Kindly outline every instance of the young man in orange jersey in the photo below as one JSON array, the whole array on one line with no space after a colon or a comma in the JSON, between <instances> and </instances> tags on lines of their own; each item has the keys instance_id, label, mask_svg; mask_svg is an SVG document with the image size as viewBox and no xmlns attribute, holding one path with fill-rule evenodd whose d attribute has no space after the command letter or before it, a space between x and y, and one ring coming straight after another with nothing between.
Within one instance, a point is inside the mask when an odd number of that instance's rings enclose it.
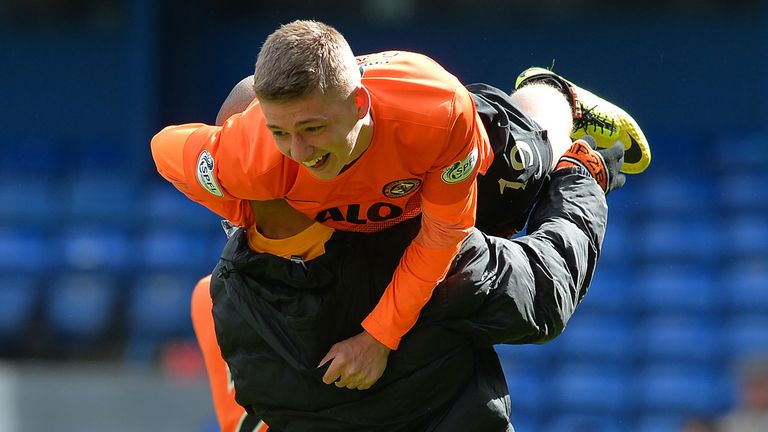
<instances>
[{"instance_id":1,"label":"young man in orange jersey","mask_svg":"<svg viewBox=\"0 0 768 432\"><path fill-rule=\"evenodd\" d=\"M474 178L488 168L494 156L470 93L451 75L425 56L403 52L387 52L355 59L344 38L330 27L315 22L299 21L281 27L266 40L257 60L254 89L259 100L242 113L229 119L222 128L195 124L166 128L153 139L153 152L159 170L183 192L238 225L253 226L248 201L282 198L311 218L338 229L367 232L377 231L422 214L422 228L406 250L386 290L373 311L361 322L364 331L333 346L322 362L332 361L323 381L352 389L367 389L382 375L390 349L396 349L402 336L413 326L436 284L443 278L458 249L474 224L477 189ZM513 94L520 106L541 126L549 153L537 155L547 160L547 172L571 143L572 111L576 116L577 96L569 82L565 87L567 100L552 86L535 84L539 77L558 78L541 72L524 78L531 83ZM517 152L508 154L512 164L527 164L526 154L517 142ZM512 181L494 185L502 189L526 186ZM638 136L630 142L648 150L644 138ZM617 122L611 124L616 134L625 133Z\"/></svg>"}]
</instances>

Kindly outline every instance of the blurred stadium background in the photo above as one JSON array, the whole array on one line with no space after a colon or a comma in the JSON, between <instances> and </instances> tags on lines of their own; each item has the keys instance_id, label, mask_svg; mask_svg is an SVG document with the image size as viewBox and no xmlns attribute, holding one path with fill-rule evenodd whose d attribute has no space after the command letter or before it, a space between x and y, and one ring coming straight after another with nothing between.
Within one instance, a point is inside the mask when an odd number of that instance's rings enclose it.
<instances>
[{"instance_id":1,"label":"blurred stadium background","mask_svg":"<svg viewBox=\"0 0 768 432\"><path fill-rule=\"evenodd\" d=\"M611 214L602 260L592 288L563 336L546 346L499 347L508 376L517 431L677 431L688 417L715 418L738 403L732 366L744 356L768 350L768 0L593 0L514 2L499 0L362 0L358 1L264 0L3 0L0 4L0 338L0 432L135 430L216 431L203 368L188 318L189 295L197 279L211 271L224 240L215 216L186 200L155 173L147 145L152 134L166 124L196 121L212 122L222 100L237 81L250 74L260 43L279 23L298 18L316 18L332 24L346 35L356 53L403 48L427 53L466 82L482 81L510 89L518 72L531 65L551 66L568 78L630 110L645 129L655 152L651 169L608 198Z\"/></svg>"}]
</instances>

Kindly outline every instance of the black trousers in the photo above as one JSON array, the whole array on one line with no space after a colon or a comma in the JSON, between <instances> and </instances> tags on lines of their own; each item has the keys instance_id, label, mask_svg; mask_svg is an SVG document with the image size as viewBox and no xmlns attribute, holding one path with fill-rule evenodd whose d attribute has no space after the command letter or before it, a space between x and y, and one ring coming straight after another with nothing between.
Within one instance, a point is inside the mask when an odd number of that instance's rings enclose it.
<instances>
[{"instance_id":1,"label":"black trousers","mask_svg":"<svg viewBox=\"0 0 768 432\"><path fill-rule=\"evenodd\" d=\"M488 234L507 237L523 229L538 194L545 182L552 157L552 151L547 134L531 119L520 111L515 105L509 95L494 87L484 84L472 84L467 87L475 103L478 114L484 125L494 152L494 161L484 176L478 177L478 203L476 227Z\"/></svg>"}]
</instances>

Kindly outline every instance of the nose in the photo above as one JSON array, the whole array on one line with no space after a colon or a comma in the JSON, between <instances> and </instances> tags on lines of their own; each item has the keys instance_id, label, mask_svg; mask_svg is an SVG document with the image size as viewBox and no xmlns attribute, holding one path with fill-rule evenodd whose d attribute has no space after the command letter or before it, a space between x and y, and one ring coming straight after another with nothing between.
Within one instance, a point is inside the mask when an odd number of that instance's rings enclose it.
<instances>
[{"instance_id":1,"label":"nose","mask_svg":"<svg viewBox=\"0 0 768 432\"><path fill-rule=\"evenodd\" d=\"M314 147L308 144L299 136L294 135L292 138L289 150L289 154L290 158L299 162L305 161L311 159L314 155L315 150Z\"/></svg>"}]
</instances>

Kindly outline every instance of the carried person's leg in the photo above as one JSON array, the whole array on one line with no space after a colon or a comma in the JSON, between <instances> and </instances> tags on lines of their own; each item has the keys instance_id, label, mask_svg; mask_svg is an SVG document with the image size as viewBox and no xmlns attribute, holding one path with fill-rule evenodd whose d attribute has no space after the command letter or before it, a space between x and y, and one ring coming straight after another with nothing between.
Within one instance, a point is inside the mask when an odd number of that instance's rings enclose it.
<instances>
[{"instance_id":1,"label":"carried person's leg","mask_svg":"<svg viewBox=\"0 0 768 432\"><path fill-rule=\"evenodd\" d=\"M494 160L484 176L478 177L478 202L476 226L485 233L502 237L508 237L524 229L531 208L548 175L561 155L571 146L572 142L568 135L572 127L571 112L567 101L559 91L548 85L533 86L509 95L501 90L486 84L472 84L467 87L473 98L479 116L485 128L494 151Z\"/></svg>"},{"instance_id":2,"label":"carried person's leg","mask_svg":"<svg viewBox=\"0 0 768 432\"><path fill-rule=\"evenodd\" d=\"M494 161L484 176L478 178L478 205L476 226L487 234L507 237L523 229L534 202L546 178L562 155L571 147L572 141L588 135L593 137L598 148L608 149L618 142L622 143L625 151L621 172L635 174L642 172L650 164L651 154L648 142L636 121L622 109L546 69L530 68L522 73L516 80L515 90L509 95L487 84L473 84L466 86L471 93L494 150Z\"/></svg>"},{"instance_id":3,"label":"carried person's leg","mask_svg":"<svg viewBox=\"0 0 768 432\"><path fill-rule=\"evenodd\" d=\"M585 89L578 86L549 70L537 67L533 67L526 70L519 75L515 83L516 93L524 90L529 86L549 85L557 89L567 98L572 110L573 120L573 128L569 136L575 140L586 135L592 136L599 148L609 148L617 141L622 141L625 150L624 161L621 171L628 174L637 174L643 172L649 165L651 161L651 151L647 140L637 122L623 109Z\"/></svg>"}]
</instances>

